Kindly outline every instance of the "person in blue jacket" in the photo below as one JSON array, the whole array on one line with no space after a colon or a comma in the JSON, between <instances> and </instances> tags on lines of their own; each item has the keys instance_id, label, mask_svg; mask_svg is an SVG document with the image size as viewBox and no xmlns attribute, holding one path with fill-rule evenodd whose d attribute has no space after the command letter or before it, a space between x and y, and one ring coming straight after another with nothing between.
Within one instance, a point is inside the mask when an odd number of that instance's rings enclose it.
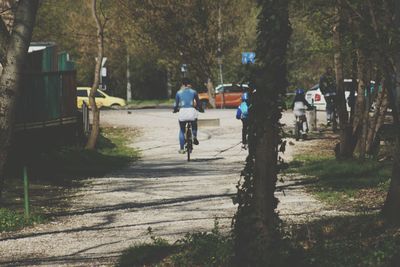
<instances>
[{"instance_id":1,"label":"person in blue jacket","mask_svg":"<svg viewBox=\"0 0 400 267\"><path fill-rule=\"evenodd\" d=\"M178 118L180 127L179 138L180 150L178 152L182 154L185 153L184 147L185 139L184 135L186 123L191 123L192 127L193 139L193 143L196 145L200 144L197 138L197 127L198 129L197 121L198 115L197 110L204 112L200 104L198 94L195 90L191 88L191 81L187 78L183 78L182 82L182 86L180 90L176 94L174 109L174 113L179 112Z\"/></svg>"},{"instance_id":2,"label":"person in blue jacket","mask_svg":"<svg viewBox=\"0 0 400 267\"><path fill-rule=\"evenodd\" d=\"M240 119L242 122L242 144L245 148L248 142L247 138L248 126L249 98L249 94L248 92L244 92L242 95L242 102L238 107L236 113L236 119Z\"/></svg>"}]
</instances>

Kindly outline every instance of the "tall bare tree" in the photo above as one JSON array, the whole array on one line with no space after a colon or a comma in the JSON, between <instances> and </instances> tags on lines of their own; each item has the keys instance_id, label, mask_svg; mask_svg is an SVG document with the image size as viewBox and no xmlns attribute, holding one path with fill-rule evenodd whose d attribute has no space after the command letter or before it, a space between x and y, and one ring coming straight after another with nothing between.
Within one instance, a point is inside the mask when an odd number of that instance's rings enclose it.
<instances>
[{"instance_id":1,"label":"tall bare tree","mask_svg":"<svg viewBox=\"0 0 400 267\"><path fill-rule=\"evenodd\" d=\"M11 35L7 43L7 48L0 81L0 193L2 188L2 182L4 178L4 168L7 158L11 141L11 136L15 114L15 107L16 99L19 93L21 81L21 76L23 65L26 59L27 53L31 39L34 26L36 13L38 8L38 0L20 0L17 4L14 22Z\"/></svg>"},{"instance_id":2,"label":"tall bare tree","mask_svg":"<svg viewBox=\"0 0 400 267\"><path fill-rule=\"evenodd\" d=\"M340 147L338 157L343 158L351 158L353 154L352 145L352 128L349 122L349 115L347 111L345 95L344 81L342 49L343 45L343 24L344 20L343 13L343 5L342 0L337 0L336 5L335 12L336 17L333 28L333 38L334 60L335 69L336 77L337 91L336 100L336 106L338 114L340 127Z\"/></svg>"},{"instance_id":3,"label":"tall bare tree","mask_svg":"<svg viewBox=\"0 0 400 267\"><path fill-rule=\"evenodd\" d=\"M89 96L89 102L92 113L92 126L88 141L86 145L86 149L94 150L95 148L100 130L100 110L97 106L95 100L95 96L99 87L101 71L101 67L102 63L104 46L104 29L106 21L106 17L102 23L100 20L97 9L97 0L92 0L92 15L96 23L97 31L97 57L95 67L93 84Z\"/></svg>"}]
</instances>

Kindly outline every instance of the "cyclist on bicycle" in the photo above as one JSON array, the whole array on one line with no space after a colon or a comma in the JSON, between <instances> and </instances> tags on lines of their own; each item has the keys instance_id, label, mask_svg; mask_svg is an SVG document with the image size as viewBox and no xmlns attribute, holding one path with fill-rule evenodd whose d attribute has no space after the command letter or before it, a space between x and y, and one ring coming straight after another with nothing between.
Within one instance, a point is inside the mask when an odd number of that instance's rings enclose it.
<instances>
[{"instance_id":1,"label":"cyclist on bicycle","mask_svg":"<svg viewBox=\"0 0 400 267\"><path fill-rule=\"evenodd\" d=\"M187 78L182 78L182 85L181 89L177 92L176 97L174 108L174 113L179 112L179 116L178 118L180 127L179 138L180 148L179 153L185 153L184 147L185 141L185 137L184 135L186 123L191 123L193 135L193 144L198 145L199 143L197 136L197 121L198 115L197 110L203 112L197 92L191 88L191 81Z\"/></svg>"},{"instance_id":2,"label":"cyclist on bicycle","mask_svg":"<svg viewBox=\"0 0 400 267\"><path fill-rule=\"evenodd\" d=\"M330 126L333 121L333 120L337 120L334 117L335 101L336 95L336 82L333 71L331 67L327 67L325 72L321 77L319 83L320 90L321 92L324 96L326 103L326 109L327 125Z\"/></svg>"},{"instance_id":3,"label":"cyclist on bicycle","mask_svg":"<svg viewBox=\"0 0 400 267\"><path fill-rule=\"evenodd\" d=\"M306 110L312 110L313 108L308 102L305 98L305 94L303 89L298 88L295 92L296 94L292 104L292 109L297 120L298 116L302 122L302 129L299 130L303 133L302 134L305 132L308 132L308 127L306 115Z\"/></svg>"}]
</instances>

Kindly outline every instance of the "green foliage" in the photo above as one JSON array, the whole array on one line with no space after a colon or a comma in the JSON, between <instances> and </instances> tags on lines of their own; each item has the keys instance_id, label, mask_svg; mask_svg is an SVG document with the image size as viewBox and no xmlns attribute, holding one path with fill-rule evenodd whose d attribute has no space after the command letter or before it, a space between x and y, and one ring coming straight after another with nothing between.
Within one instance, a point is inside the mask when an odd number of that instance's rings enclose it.
<instances>
[{"instance_id":1,"label":"green foliage","mask_svg":"<svg viewBox=\"0 0 400 267\"><path fill-rule=\"evenodd\" d=\"M141 100L146 99L163 99L167 98L167 74L165 68L157 64L157 60L154 56L149 53L149 52L136 55L131 61L131 66L132 76L131 80L132 84L132 88L134 88L132 98Z\"/></svg>"},{"instance_id":2,"label":"green foliage","mask_svg":"<svg viewBox=\"0 0 400 267\"><path fill-rule=\"evenodd\" d=\"M398 247L400 244L400 232L398 227L394 227L385 223L380 216L374 215L357 215L355 216L338 217L319 220L303 226L292 228L292 240L303 247L306 256L298 264L298 266L324 266L331 267L336 266L351 267L360 266L373 267L394 266L398 263L399 257Z\"/></svg>"},{"instance_id":3,"label":"green foliage","mask_svg":"<svg viewBox=\"0 0 400 267\"><path fill-rule=\"evenodd\" d=\"M217 219L211 233L203 232L190 234L186 234L183 239L177 241L177 243L180 247L180 252L172 256L171 260L175 266L203 266L207 267L216 266L231 266L231 261L233 257L233 240L228 236L223 235L220 231Z\"/></svg>"},{"instance_id":4,"label":"green foliage","mask_svg":"<svg viewBox=\"0 0 400 267\"><path fill-rule=\"evenodd\" d=\"M10 231L14 231L24 227L29 226L36 223L40 223L44 221L44 220L41 216L37 215L31 215L29 219L26 219L23 214L18 213L4 208L0 208L0 233L3 232Z\"/></svg>"},{"instance_id":5,"label":"green foliage","mask_svg":"<svg viewBox=\"0 0 400 267\"><path fill-rule=\"evenodd\" d=\"M354 160L338 161L332 156L319 156L308 155L306 156L297 156L294 161L290 163L291 168L289 171L303 174L315 178L309 178L315 181L310 188L319 198L334 206L345 208L351 207L353 208L368 208L379 206L381 203L375 201L382 201L383 197L387 191L391 174L391 162L378 162L373 160L359 161ZM360 200L368 202L357 207ZM367 201L368 195L372 196L371 201Z\"/></svg>"},{"instance_id":6,"label":"green foliage","mask_svg":"<svg viewBox=\"0 0 400 267\"><path fill-rule=\"evenodd\" d=\"M177 241L172 245L168 243L165 239L155 236L150 226L147 230L152 242L151 244L143 244L132 247L123 253L119 261L118 266L180 266L213 266L217 267L228 266L232 266L231 264L233 249L233 245L232 238L221 233L219 227L218 222L216 219L212 232L187 233L185 237Z\"/></svg>"},{"instance_id":7,"label":"green foliage","mask_svg":"<svg viewBox=\"0 0 400 267\"><path fill-rule=\"evenodd\" d=\"M151 227L148 227L148 234L152 240L152 244L143 244L131 247L124 252L121 256L116 266L123 267L146 266L150 264L154 264L158 263L168 256L173 253L177 250L177 245L171 245L164 239L155 236L153 232Z\"/></svg>"}]
</instances>

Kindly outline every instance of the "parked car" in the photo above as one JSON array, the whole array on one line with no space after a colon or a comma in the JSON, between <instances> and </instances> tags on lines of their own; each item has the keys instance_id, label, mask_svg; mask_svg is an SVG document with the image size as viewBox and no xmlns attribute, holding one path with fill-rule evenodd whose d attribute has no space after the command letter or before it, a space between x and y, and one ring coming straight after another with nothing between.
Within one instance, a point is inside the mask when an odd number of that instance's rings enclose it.
<instances>
[{"instance_id":1,"label":"parked car","mask_svg":"<svg viewBox=\"0 0 400 267\"><path fill-rule=\"evenodd\" d=\"M122 98L114 97L108 95L102 91L98 89L95 95L95 98L96 104L99 108L104 107L121 107L126 105L126 101ZM88 96L90 92L91 88L92 87L77 87L77 108L81 108L84 100L87 103L89 103L89 99Z\"/></svg>"},{"instance_id":2,"label":"parked car","mask_svg":"<svg viewBox=\"0 0 400 267\"><path fill-rule=\"evenodd\" d=\"M220 84L215 89L215 103L217 108L226 107L230 108L234 108L238 107L241 103L241 96L244 91L251 90L247 84ZM200 93L199 98L201 102L203 107L207 106L209 102L209 97L207 92L205 93Z\"/></svg>"},{"instance_id":3,"label":"parked car","mask_svg":"<svg viewBox=\"0 0 400 267\"><path fill-rule=\"evenodd\" d=\"M316 84L306 92L306 99L309 103L314 105L315 106L317 110L326 110L326 101L323 94L321 92L319 86L319 84ZM344 80L345 86L345 94L346 102L350 94L349 88L352 84L352 80L350 79L346 79ZM347 102L347 108L350 111L350 107Z\"/></svg>"}]
</instances>

